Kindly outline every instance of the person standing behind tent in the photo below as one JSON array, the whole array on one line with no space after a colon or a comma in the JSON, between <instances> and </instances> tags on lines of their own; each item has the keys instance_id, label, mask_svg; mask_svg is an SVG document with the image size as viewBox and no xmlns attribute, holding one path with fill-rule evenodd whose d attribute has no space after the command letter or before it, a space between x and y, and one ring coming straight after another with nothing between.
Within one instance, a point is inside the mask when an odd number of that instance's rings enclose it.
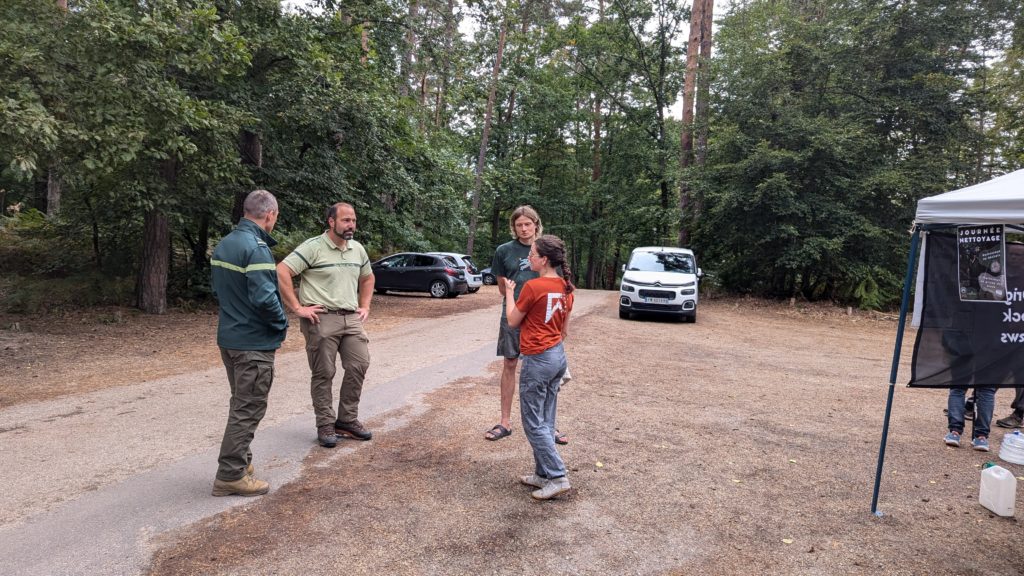
<instances>
[{"instance_id":1,"label":"person standing behind tent","mask_svg":"<svg viewBox=\"0 0 1024 576\"><path fill-rule=\"evenodd\" d=\"M256 479L250 446L257 428L266 411L268 395L273 381L275 353L285 338L288 322L280 298L274 260L269 248L277 243L269 236L278 218L278 206L275 197L269 191L257 190L250 193L244 201L244 215L234 230L224 237L214 250L211 260L212 288L219 302L217 341L227 374L231 394L228 418L222 441L212 496L238 495L255 496L269 492L269 483Z\"/></svg>"},{"instance_id":2,"label":"person standing behind tent","mask_svg":"<svg viewBox=\"0 0 1024 576\"><path fill-rule=\"evenodd\" d=\"M1012 411L1010 415L997 421L997 425L1004 428L1020 428L1024 419L1024 387L1017 387L1015 390L1015 397L1011 404Z\"/></svg>"},{"instance_id":3,"label":"person standing behind tent","mask_svg":"<svg viewBox=\"0 0 1024 576\"><path fill-rule=\"evenodd\" d=\"M570 271L567 264L564 243L556 236L546 235L535 239L528 254L529 268L540 276L522 286L517 300L506 298L506 315L509 327L520 328L520 348L523 360L520 375L519 388L522 426L533 451L535 466L534 474L520 477L521 483L538 488L530 495L539 500L549 499L567 492L570 488L565 465L555 446L554 431L558 393L567 365L563 344L574 299ZM517 285L513 279L505 278L506 295L515 293Z\"/></svg>"},{"instance_id":4,"label":"person standing behind tent","mask_svg":"<svg viewBox=\"0 0 1024 576\"><path fill-rule=\"evenodd\" d=\"M949 357L951 382L953 386L949 389L947 407L948 434L943 438L946 445L954 447L960 447L964 426L966 407L965 397L972 378L979 378L984 382L990 376L983 371L976 373L974 353L969 338L963 331L954 329L944 331L942 338L943 347ZM972 422L972 448L981 451L990 451L988 438L994 408L996 388L974 385L976 414Z\"/></svg>"}]
</instances>

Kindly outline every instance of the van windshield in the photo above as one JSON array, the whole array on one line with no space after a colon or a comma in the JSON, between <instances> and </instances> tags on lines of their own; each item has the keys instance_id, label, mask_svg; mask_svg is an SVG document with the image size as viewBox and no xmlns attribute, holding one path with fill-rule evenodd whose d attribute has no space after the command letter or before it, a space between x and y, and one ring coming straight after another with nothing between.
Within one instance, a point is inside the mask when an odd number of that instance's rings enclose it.
<instances>
[{"instance_id":1,"label":"van windshield","mask_svg":"<svg viewBox=\"0 0 1024 576\"><path fill-rule=\"evenodd\" d=\"M693 257L688 254L668 252L638 252L633 255L629 263L628 270L633 271L690 273L694 273L695 266Z\"/></svg>"}]
</instances>

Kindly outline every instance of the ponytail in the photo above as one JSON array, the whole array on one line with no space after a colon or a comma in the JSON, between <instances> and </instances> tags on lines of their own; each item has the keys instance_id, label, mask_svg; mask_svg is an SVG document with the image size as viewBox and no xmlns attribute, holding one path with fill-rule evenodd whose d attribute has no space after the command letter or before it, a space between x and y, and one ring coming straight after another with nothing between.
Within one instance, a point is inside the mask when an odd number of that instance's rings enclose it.
<instances>
[{"instance_id":1,"label":"ponytail","mask_svg":"<svg viewBox=\"0 0 1024 576\"><path fill-rule=\"evenodd\" d=\"M572 276L571 270L567 262L563 261L561 265L561 271L565 286L564 293L566 295L570 294L575 290L575 286L573 284L571 280Z\"/></svg>"}]
</instances>

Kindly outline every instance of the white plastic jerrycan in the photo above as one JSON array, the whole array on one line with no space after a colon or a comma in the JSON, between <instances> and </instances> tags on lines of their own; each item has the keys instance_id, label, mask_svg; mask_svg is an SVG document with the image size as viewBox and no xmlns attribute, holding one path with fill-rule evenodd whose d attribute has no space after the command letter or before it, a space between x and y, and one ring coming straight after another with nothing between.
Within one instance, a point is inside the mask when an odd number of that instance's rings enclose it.
<instances>
[{"instance_id":1,"label":"white plastic jerrycan","mask_svg":"<svg viewBox=\"0 0 1024 576\"><path fill-rule=\"evenodd\" d=\"M1009 517L1014 515L1016 483L1016 479L1010 471L998 465L992 465L981 471L981 477L979 503L999 516Z\"/></svg>"}]
</instances>

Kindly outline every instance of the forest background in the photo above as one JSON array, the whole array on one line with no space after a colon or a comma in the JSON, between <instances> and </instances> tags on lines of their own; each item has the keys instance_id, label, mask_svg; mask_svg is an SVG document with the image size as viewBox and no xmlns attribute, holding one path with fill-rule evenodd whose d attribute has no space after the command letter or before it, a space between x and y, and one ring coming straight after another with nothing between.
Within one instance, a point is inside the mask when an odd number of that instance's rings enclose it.
<instances>
[{"instance_id":1,"label":"forest background","mask_svg":"<svg viewBox=\"0 0 1024 576\"><path fill-rule=\"evenodd\" d=\"M483 264L509 236L507 216L516 205L531 204L543 215L545 230L566 239L579 286L614 289L621 265L634 245L691 245L708 273L704 288L774 297L827 299L868 308L886 307L898 299L916 200L1024 167L1024 7L1021 0L753 0L741 2L660 0L322 0L284 10L278 0L4 0L0 3L0 231L0 308L32 312L80 305L134 305L153 313L209 298L209 252L240 216L240 200L253 188L269 188L281 202L276 257L323 230L324 206L343 199L357 206L361 240L374 258L399 250L467 251Z\"/></svg>"}]
</instances>

